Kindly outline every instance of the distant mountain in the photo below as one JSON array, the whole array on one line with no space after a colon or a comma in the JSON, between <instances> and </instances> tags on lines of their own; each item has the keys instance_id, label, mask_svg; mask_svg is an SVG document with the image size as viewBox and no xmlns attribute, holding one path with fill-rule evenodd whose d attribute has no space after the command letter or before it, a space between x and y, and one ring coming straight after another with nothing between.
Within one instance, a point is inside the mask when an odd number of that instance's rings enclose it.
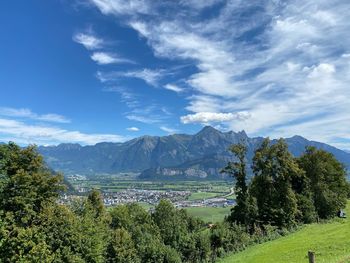
<instances>
[{"instance_id":1,"label":"distant mountain","mask_svg":"<svg viewBox=\"0 0 350 263\"><path fill-rule=\"evenodd\" d=\"M39 151L44 157L49 166L54 169L66 173L77 173L89 175L104 173L137 172L141 173L140 178L148 179L163 178L172 178L176 179L185 178L219 178L223 176L218 171L233 157L228 151L228 147L233 144L239 142L243 139L247 142L248 150L248 160L251 160L255 149L259 146L263 139L262 137L249 138L244 131L238 132L221 132L208 125L195 135L178 134L160 137L156 136L144 136L122 143L110 143L106 142L97 144L92 146L82 146L78 144L61 144L57 146L39 147ZM333 153L340 161L350 168L350 154L329 145L318 142L310 141L300 136L296 136L285 139L293 155L298 156L303 152L306 146L314 146Z\"/></svg>"}]
</instances>

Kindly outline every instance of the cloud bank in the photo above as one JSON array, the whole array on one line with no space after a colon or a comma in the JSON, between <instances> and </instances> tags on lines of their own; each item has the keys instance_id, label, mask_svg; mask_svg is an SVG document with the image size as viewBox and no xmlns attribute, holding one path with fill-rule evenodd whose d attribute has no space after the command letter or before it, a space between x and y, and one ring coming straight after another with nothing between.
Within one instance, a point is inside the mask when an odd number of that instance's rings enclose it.
<instances>
[{"instance_id":1,"label":"cloud bank","mask_svg":"<svg viewBox=\"0 0 350 263\"><path fill-rule=\"evenodd\" d=\"M193 90L188 97L187 114L180 118L183 123L221 122L225 127L235 130L245 129L249 134L276 137L300 134L314 140L322 141L350 149L350 132L346 124L350 122L350 90L347 85L350 81L350 38L346 37L350 31L350 6L347 0L322 0L307 2L299 0L279 1L272 0L264 1L172 1L130 0L126 1L110 0L90 0L91 4L99 9L103 15L112 15L137 32L152 50L156 57L173 61L182 61L193 65L195 72L183 72L182 80ZM159 80L158 76L147 78L143 75L133 73L123 74L144 79L148 84L155 85ZM210 16L204 11L214 7ZM167 86L168 89L176 90L175 86ZM166 10L176 10L179 12L166 12ZM239 117L242 112L246 113L243 118Z\"/></svg>"},{"instance_id":2,"label":"cloud bank","mask_svg":"<svg viewBox=\"0 0 350 263\"><path fill-rule=\"evenodd\" d=\"M25 144L52 145L62 143L79 143L84 145L107 141L112 142L120 142L125 141L128 137L112 134L104 134L84 133L79 131L62 128L57 126L57 124L66 124L71 122L66 117L56 114L46 114L40 115L33 112L29 109L4 108L0 108L0 132L1 142L15 141L16 143ZM55 126L50 124L55 122Z\"/></svg>"}]
</instances>

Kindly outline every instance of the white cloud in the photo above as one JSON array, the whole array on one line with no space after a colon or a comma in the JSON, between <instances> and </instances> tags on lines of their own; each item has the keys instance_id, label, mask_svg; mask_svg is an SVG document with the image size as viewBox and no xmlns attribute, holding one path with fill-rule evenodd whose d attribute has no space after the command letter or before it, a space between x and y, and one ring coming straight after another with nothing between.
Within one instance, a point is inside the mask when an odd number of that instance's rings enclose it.
<instances>
[{"instance_id":1,"label":"white cloud","mask_svg":"<svg viewBox=\"0 0 350 263\"><path fill-rule=\"evenodd\" d=\"M133 109L137 108L141 106L141 104L139 100L139 96L130 91L125 88L121 87L111 86L113 87L106 87L102 90L108 92L114 92L120 94L121 97L121 101L125 103L129 108Z\"/></svg>"},{"instance_id":2,"label":"white cloud","mask_svg":"<svg viewBox=\"0 0 350 263\"><path fill-rule=\"evenodd\" d=\"M332 74L336 72L334 65L326 63L321 63L320 65L313 67L308 77L313 78L319 78L324 76L325 75Z\"/></svg>"},{"instance_id":3,"label":"white cloud","mask_svg":"<svg viewBox=\"0 0 350 263\"><path fill-rule=\"evenodd\" d=\"M224 114L225 118L206 118L216 120L223 120L231 129L238 130L244 129L252 135L269 135L278 136L287 135L291 131L313 139L321 139L325 142L341 144L335 138L349 138L348 128L343 121L350 118L350 91L348 87L350 80L350 64L348 60L349 54L350 39L346 37L350 30L350 21L348 17L350 6L346 0L320 0L312 4L301 0L281 1L225 1L213 16L203 20L201 10L196 11L193 2L189 11L183 2L165 2L182 11L170 17L158 10L157 6L163 4L156 1L143 1L146 7L142 12L132 11L131 6L137 6L141 2L130 0L123 11L119 1L101 1L98 7L106 13L115 15L140 34L147 42L156 56L174 61L182 60L193 65L197 70L185 72L180 81L185 81L191 88L192 94L187 97L189 103L186 109L191 112L185 120L198 122L207 119L199 114L206 113L225 114L229 113L248 112L249 118L237 119ZM147 17L142 15L147 12Z\"/></svg>"},{"instance_id":4,"label":"white cloud","mask_svg":"<svg viewBox=\"0 0 350 263\"><path fill-rule=\"evenodd\" d=\"M161 79L164 74L166 74L164 70L158 70L145 69L141 70L131 71L121 72L117 71L107 72L100 72L102 71L97 72L97 78L102 82L110 82L118 80L122 78L135 78L140 79L144 81L148 84L152 86L156 86L158 85L158 81Z\"/></svg>"},{"instance_id":5,"label":"white cloud","mask_svg":"<svg viewBox=\"0 0 350 263\"><path fill-rule=\"evenodd\" d=\"M250 118L250 114L248 112L228 113L224 113L204 112L200 112L193 114L189 114L180 118L182 123L186 124L193 123L205 123L222 122L226 122L234 120L239 120L243 121L249 118Z\"/></svg>"},{"instance_id":6,"label":"white cloud","mask_svg":"<svg viewBox=\"0 0 350 263\"><path fill-rule=\"evenodd\" d=\"M104 42L102 39L98 38L92 34L90 33L78 33L73 36L73 40L78 43L83 45L86 49L92 50L101 48L103 46Z\"/></svg>"},{"instance_id":7,"label":"white cloud","mask_svg":"<svg viewBox=\"0 0 350 263\"><path fill-rule=\"evenodd\" d=\"M138 14L136 13L145 14L151 12L150 3L149 1L143 0L131 0L133 1L127 0L90 0L90 2L91 2L97 6L103 14L116 14L120 15L127 14Z\"/></svg>"},{"instance_id":8,"label":"white cloud","mask_svg":"<svg viewBox=\"0 0 350 263\"><path fill-rule=\"evenodd\" d=\"M35 120L49 122L64 123L68 123L71 121L62 115L49 113L50 114L44 114L40 115L33 112L29 109L23 108L0 107L0 116L14 117L21 118L26 118Z\"/></svg>"},{"instance_id":9,"label":"white cloud","mask_svg":"<svg viewBox=\"0 0 350 263\"><path fill-rule=\"evenodd\" d=\"M170 128L166 126L162 126L159 128L163 131L167 132L169 134L174 134L178 132L178 130L176 129Z\"/></svg>"},{"instance_id":10,"label":"white cloud","mask_svg":"<svg viewBox=\"0 0 350 263\"><path fill-rule=\"evenodd\" d=\"M148 124L158 123L160 121L157 119L153 119L153 118L141 115L133 114L128 114L130 115L126 115L126 118L130 120L136 121Z\"/></svg>"},{"instance_id":11,"label":"white cloud","mask_svg":"<svg viewBox=\"0 0 350 263\"><path fill-rule=\"evenodd\" d=\"M163 87L166 89L173 91L177 93L180 93L184 91L184 89L176 85L172 84L167 84Z\"/></svg>"},{"instance_id":12,"label":"white cloud","mask_svg":"<svg viewBox=\"0 0 350 263\"><path fill-rule=\"evenodd\" d=\"M112 142L119 142L124 141L128 138L118 135L110 134L91 134L83 133L79 131L72 131L56 127L40 125L36 125L28 124L19 121L0 118L0 141L5 139L14 141L18 143L30 144L34 143L36 144L43 145L63 143L69 143L67 142L86 144L94 144L105 141Z\"/></svg>"},{"instance_id":13,"label":"white cloud","mask_svg":"<svg viewBox=\"0 0 350 263\"><path fill-rule=\"evenodd\" d=\"M153 48L156 55L173 59L179 58L195 60L199 72L192 75L187 81L194 89L206 94L228 96L233 96L240 92L235 85L232 85L231 78L236 74L233 62L234 57L227 49L229 48L221 41L217 41L208 39L192 32L188 32L181 27L183 25L172 22L164 22L157 24L149 24L139 21L134 21L129 24L143 36L147 38L149 43Z\"/></svg>"},{"instance_id":14,"label":"white cloud","mask_svg":"<svg viewBox=\"0 0 350 263\"><path fill-rule=\"evenodd\" d=\"M130 131L136 132L140 130L139 128L135 127L128 127L127 130Z\"/></svg>"},{"instance_id":15,"label":"white cloud","mask_svg":"<svg viewBox=\"0 0 350 263\"><path fill-rule=\"evenodd\" d=\"M208 0L204 1L194 0L181 0L180 3L185 6L188 7L199 9L203 9L204 8L209 7L220 2L222 2L222 0Z\"/></svg>"},{"instance_id":16,"label":"white cloud","mask_svg":"<svg viewBox=\"0 0 350 263\"><path fill-rule=\"evenodd\" d=\"M122 58L117 56L116 54L104 52L95 52L91 55L91 59L95 61L97 64L102 65L111 64L130 63L134 63L134 62L128 59Z\"/></svg>"},{"instance_id":17,"label":"white cloud","mask_svg":"<svg viewBox=\"0 0 350 263\"><path fill-rule=\"evenodd\" d=\"M136 121L148 124L152 124L161 123L165 120L169 118L171 114L166 108L162 107L161 108L158 104L148 103L148 104L144 106L142 105L132 108L132 111L126 113L125 117L130 120Z\"/></svg>"}]
</instances>

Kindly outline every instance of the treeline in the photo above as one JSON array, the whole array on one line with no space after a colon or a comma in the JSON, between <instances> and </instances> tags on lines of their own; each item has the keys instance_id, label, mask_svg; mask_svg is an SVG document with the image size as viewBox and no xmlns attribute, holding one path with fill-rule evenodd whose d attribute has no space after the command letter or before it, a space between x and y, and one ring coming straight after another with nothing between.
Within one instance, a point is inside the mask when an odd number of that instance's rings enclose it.
<instances>
[{"instance_id":1,"label":"treeline","mask_svg":"<svg viewBox=\"0 0 350 263\"><path fill-rule=\"evenodd\" d=\"M87 198L79 199L70 206L58 204L58 199L65 187L62 176L54 173L46 168L42 158L33 146L21 148L13 143L0 146L0 263L13 262L119 262L128 263L155 262L159 263L196 262L213 262L219 257L229 252L242 250L253 243L266 241L287 233L288 229L299 223L315 221L319 218L330 218L345 205L348 186L345 180L345 170L330 154L311 148L301 157L296 159L290 155L283 140L272 146L267 140L255 153L253 169L256 177L247 184L245 161L245 147L241 145L232 146L231 150L237 157L236 161L228 164L224 171L236 177L237 204L225 222L213 225L210 229L199 219L189 216L185 210L178 210L168 201L162 200L150 214L137 204L121 205L108 210L104 207L101 196L98 191L92 191Z\"/></svg>"},{"instance_id":2,"label":"treeline","mask_svg":"<svg viewBox=\"0 0 350 263\"><path fill-rule=\"evenodd\" d=\"M42 158L33 146L22 148L13 143L0 146L0 263L27 262L122 262L126 263L151 262L163 263L192 262L211 262L224 251L230 251L237 233L244 236L244 240L238 242L237 249L250 239L240 227L229 229L228 225L217 226L210 230L202 221L188 215L185 210L177 210L169 201L163 200L156 206L153 213L149 213L137 204L121 205L108 210L104 207L101 196L98 191L92 191L87 198L79 199L70 206L58 204L59 197L64 191L63 177L47 169Z\"/></svg>"},{"instance_id":3,"label":"treeline","mask_svg":"<svg viewBox=\"0 0 350 263\"><path fill-rule=\"evenodd\" d=\"M265 230L267 226L274 226L280 228L290 228L298 224L315 222L321 219L329 219L336 216L339 211L345 207L350 193L349 184L346 179L346 169L333 155L325 151L311 147L307 147L305 153L298 158L292 156L284 140L280 139L277 143L273 144L266 138L254 154L252 168L254 175L251 181L247 183L246 160L246 147L244 143L233 145L230 149L235 157L235 162L231 162L222 170L236 179L235 189L237 196L237 203L227 221L242 225L251 233Z\"/></svg>"}]
</instances>

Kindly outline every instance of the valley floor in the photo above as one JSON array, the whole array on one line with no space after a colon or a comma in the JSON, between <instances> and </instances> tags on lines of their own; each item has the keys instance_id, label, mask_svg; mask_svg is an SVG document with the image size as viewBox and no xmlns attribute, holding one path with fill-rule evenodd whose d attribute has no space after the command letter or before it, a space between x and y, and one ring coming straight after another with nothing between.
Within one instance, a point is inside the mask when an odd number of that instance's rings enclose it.
<instances>
[{"instance_id":1,"label":"valley floor","mask_svg":"<svg viewBox=\"0 0 350 263\"><path fill-rule=\"evenodd\" d=\"M307 225L300 230L287 236L268 242L250 247L244 251L227 257L218 262L222 263L277 263L281 262L286 263L299 263L308 262L307 254L308 250L316 251L316 263L350 263L350 200L346 210L348 217L347 219L335 219L328 223Z\"/></svg>"}]
</instances>

